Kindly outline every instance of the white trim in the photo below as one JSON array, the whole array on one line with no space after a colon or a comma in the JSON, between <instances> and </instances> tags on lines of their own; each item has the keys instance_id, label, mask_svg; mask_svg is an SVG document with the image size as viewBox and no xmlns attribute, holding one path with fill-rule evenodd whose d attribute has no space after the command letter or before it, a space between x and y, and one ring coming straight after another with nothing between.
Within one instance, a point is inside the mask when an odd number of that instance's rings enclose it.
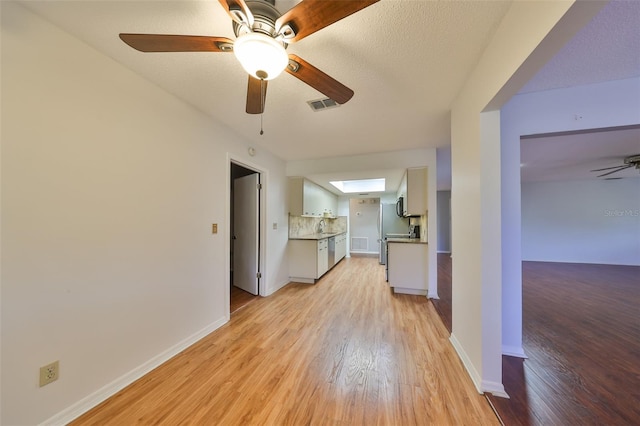
<instances>
[{"instance_id":1,"label":"white trim","mask_svg":"<svg viewBox=\"0 0 640 426\"><path fill-rule=\"evenodd\" d=\"M437 253L440 254L451 254L451 251L449 250L437 250Z\"/></svg>"},{"instance_id":2,"label":"white trim","mask_svg":"<svg viewBox=\"0 0 640 426\"><path fill-rule=\"evenodd\" d=\"M432 299L439 300L439 297L437 293L434 294L434 293L429 292L427 296L427 298Z\"/></svg>"},{"instance_id":3,"label":"white trim","mask_svg":"<svg viewBox=\"0 0 640 426\"><path fill-rule=\"evenodd\" d=\"M317 281L316 280L312 278L298 277L290 277L290 282L304 283L307 284L313 284Z\"/></svg>"},{"instance_id":4,"label":"white trim","mask_svg":"<svg viewBox=\"0 0 640 426\"><path fill-rule=\"evenodd\" d=\"M482 382L480 376L474 367L470 359L464 350L462 346L453 333L452 332L449 339L457 353L474 384L478 393L483 394Z\"/></svg>"},{"instance_id":5,"label":"white trim","mask_svg":"<svg viewBox=\"0 0 640 426\"><path fill-rule=\"evenodd\" d=\"M482 380L482 388L483 392L488 392L495 396L510 399L509 395L506 392L502 383L494 382L490 381L486 381Z\"/></svg>"},{"instance_id":6,"label":"white trim","mask_svg":"<svg viewBox=\"0 0 640 426\"><path fill-rule=\"evenodd\" d=\"M407 294L414 295L427 296L427 290L421 289L417 289L398 287L391 287L393 288L393 292L397 294Z\"/></svg>"},{"instance_id":7,"label":"white trim","mask_svg":"<svg viewBox=\"0 0 640 426\"><path fill-rule=\"evenodd\" d=\"M526 359L528 357L525 353L523 348L521 346L519 347L504 345L502 347L502 353L503 355Z\"/></svg>"},{"instance_id":8,"label":"white trim","mask_svg":"<svg viewBox=\"0 0 640 426\"><path fill-rule=\"evenodd\" d=\"M259 271L262 275L259 281L258 292L260 296L266 297L268 288L267 284L270 278L270 272L267 266L267 196L269 177L269 171L266 169L252 162L242 158L231 152L227 152L226 190L225 227L225 263L226 267L225 280L225 302L228 310L230 311L230 278L231 260L230 256L231 248L231 231L230 227L231 223L230 211L231 195L231 164L233 163L237 165L256 172L260 175L260 179L261 189L259 197L259 248L258 256L259 258Z\"/></svg>"},{"instance_id":9,"label":"white trim","mask_svg":"<svg viewBox=\"0 0 640 426\"><path fill-rule=\"evenodd\" d=\"M285 280L285 281L279 284L274 287L269 287L267 288L264 296L269 296L273 294L291 282L290 280Z\"/></svg>"},{"instance_id":10,"label":"white trim","mask_svg":"<svg viewBox=\"0 0 640 426\"><path fill-rule=\"evenodd\" d=\"M49 426L66 425L83 414L104 401L170 359L228 322L228 318L223 317L190 336L144 363L106 385L60 412L40 424Z\"/></svg>"}]
</instances>

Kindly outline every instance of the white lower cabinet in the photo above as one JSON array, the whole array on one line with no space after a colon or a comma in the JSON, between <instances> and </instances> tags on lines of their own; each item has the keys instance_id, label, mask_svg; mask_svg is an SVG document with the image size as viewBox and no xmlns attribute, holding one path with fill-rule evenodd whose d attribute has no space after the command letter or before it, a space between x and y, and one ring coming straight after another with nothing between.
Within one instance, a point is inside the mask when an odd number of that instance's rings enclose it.
<instances>
[{"instance_id":1,"label":"white lower cabinet","mask_svg":"<svg viewBox=\"0 0 640 426\"><path fill-rule=\"evenodd\" d=\"M335 263L337 264L340 260L346 256L346 234L342 234L335 237Z\"/></svg>"},{"instance_id":2,"label":"white lower cabinet","mask_svg":"<svg viewBox=\"0 0 640 426\"><path fill-rule=\"evenodd\" d=\"M329 270L329 255L328 238L303 240L290 239L288 244L290 280L296 282L313 283ZM335 237L335 264L346 255L346 234L340 234Z\"/></svg>"},{"instance_id":3,"label":"white lower cabinet","mask_svg":"<svg viewBox=\"0 0 640 426\"><path fill-rule=\"evenodd\" d=\"M389 242L387 263L388 269L388 281L395 293L401 293L421 295L427 295L428 287L428 245L420 243L403 243Z\"/></svg>"},{"instance_id":4,"label":"white lower cabinet","mask_svg":"<svg viewBox=\"0 0 640 426\"><path fill-rule=\"evenodd\" d=\"M317 271L316 278L320 278L322 275L328 271L328 239L317 240Z\"/></svg>"}]
</instances>

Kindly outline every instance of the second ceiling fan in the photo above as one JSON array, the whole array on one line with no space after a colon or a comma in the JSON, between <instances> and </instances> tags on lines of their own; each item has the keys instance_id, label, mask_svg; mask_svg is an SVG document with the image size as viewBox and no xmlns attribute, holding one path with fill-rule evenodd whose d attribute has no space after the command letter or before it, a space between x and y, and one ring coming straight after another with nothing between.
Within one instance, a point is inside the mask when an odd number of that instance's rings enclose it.
<instances>
[{"instance_id":1,"label":"second ceiling fan","mask_svg":"<svg viewBox=\"0 0 640 426\"><path fill-rule=\"evenodd\" d=\"M278 76L283 70L297 78L340 104L346 103L355 94L352 90L294 54L287 55L285 49L289 43L296 42L313 33L375 3L380 0L303 0L282 15L274 6L273 1L261 0L218 0L231 18L234 32L237 37L235 41L225 37L184 35L141 34L121 33L120 37L126 44L142 52L211 52L234 53L249 75L248 82L246 112L250 114L261 114L264 110L266 95L267 81Z\"/></svg>"}]
</instances>

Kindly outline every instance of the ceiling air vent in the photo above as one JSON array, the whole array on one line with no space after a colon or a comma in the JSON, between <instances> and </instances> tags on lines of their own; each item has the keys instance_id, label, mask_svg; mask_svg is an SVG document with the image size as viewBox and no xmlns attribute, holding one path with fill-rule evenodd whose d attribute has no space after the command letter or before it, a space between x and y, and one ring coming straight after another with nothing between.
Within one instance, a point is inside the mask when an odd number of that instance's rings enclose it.
<instances>
[{"instance_id":1,"label":"ceiling air vent","mask_svg":"<svg viewBox=\"0 0 640 426\"><path fill-rule=\"evenodd\" d=\"M313 110L317 112L323 110L338 107L341 105L332 99L328 98L323 99L313 100L307 102L312 109Z\"/></svg>"}]
</instances>

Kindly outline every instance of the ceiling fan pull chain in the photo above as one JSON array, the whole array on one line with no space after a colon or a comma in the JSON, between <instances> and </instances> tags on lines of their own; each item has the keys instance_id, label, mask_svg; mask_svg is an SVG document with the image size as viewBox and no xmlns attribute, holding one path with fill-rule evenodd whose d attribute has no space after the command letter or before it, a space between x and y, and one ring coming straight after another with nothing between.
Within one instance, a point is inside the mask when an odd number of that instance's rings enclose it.
<instances>
[{"instance_id":1,"label":"ceiling fan pull chain","mask_svg":"<svg viewBox=\"0 0 640 426\"><path fill-rule=\"evenodd\" d=\"M262 135L264 134L263 127L264 104L265 102L265 81L266 80L262 79L260 80L261 86L261 109L260 118L261 123L260 133L258 134Z\"/></svg>"}]
</instances>

